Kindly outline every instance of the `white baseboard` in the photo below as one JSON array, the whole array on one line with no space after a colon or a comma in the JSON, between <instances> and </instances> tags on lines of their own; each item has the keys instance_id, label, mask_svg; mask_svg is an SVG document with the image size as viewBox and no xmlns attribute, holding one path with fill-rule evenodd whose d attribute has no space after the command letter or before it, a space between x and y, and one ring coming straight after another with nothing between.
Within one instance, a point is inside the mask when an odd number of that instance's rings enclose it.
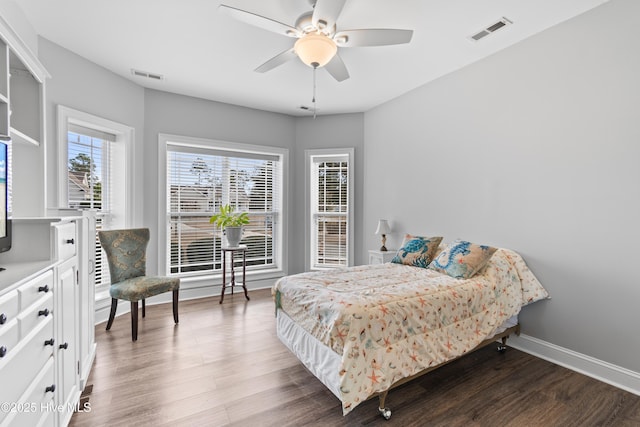
<instances>
[{"instance_id":1,"label":"white baseboard","mask_svg":"<svg viewBox=\"0 0 640 427\"><path fill-rule=\"evenodd\" d=\"M524 352L604 382L629 392L640 396L640 373L576 352L524 334L518 336L511 336L508 341L508 345Z\"/></svg>"}]
</instances>

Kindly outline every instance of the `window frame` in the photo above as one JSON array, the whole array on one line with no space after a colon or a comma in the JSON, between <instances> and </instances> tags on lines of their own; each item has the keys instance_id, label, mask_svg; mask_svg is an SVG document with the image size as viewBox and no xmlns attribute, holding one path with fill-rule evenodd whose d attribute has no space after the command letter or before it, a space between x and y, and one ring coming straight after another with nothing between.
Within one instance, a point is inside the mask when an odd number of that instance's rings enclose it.
<instances>
[{"instance_id":1,"label":"window frame","mask_svg":"<svg viewBox=\"0 0 640 427\"><path fill-rule=\"evenodd\" d=\"M315 159L331 157L342 158L346 157L348 162L347 189L348 196L347 201L348 205L347 214L347 266L353 266L355 261L354 256L355 251L354 244L355 239L354 234L355 227L354 220L355 183L354 174L354 148L316 149L305 150L305 257L305 271L311 271L331 269L336 267L314 267L312 258L314 253L312 245L315 239L312 235L314 230L313 223L313 211L311 207L312 202L311 197L314 191L311 187L313 183L312 176Z\"/></svg>"},{"instance_id":2,"label":"window frame","mask_svg":"<svg viewBox=\"0 0 640 427\"><path fill-rule=\"evenodd\" d=\"M123 167L115 173L111 172L111 184L117 188L118 200L112 200L111 211L116 210L118 218L114 224L116 228L126 228L133 225L133 200L134 176L133 172L134 156L133 150L135 131L132 127L62 105L57 105L57 114L58 186L57 203L60 210L68 210L68 190L67 186L68 180L67 174L68 156L68 141L67 137L70 124L115 135L115 142L111 143L111 150L114 157L113 164L118 164ZM96 301L110 300L108 293L110 283L106 282L95 287Z\"/></svg>"},{"instance_id":3,"label":"window frame","mask_svg":"<svg viewBox=\"0 0 640 427\"><path fill-rule=\"evenodd\" d=\"M169 212L167 208L167 192L168 182L167 169L168 147L174 145L214 151L225 151L250 154L255 153L281 157L282 168L279 221L278 233L280 233L280 239L276 241L276 267L253 270L247 270L246 275L256 280L278 277L287 274L288 246L288 185L289 149L263 145L256 145L226 141L169 134L159 133L158 138L159 147L158 166L158 235L159 239L158 262L158 271L162 274L180 277L182 282L187 283L221 278L222 274L218 271L204 271L200 273L170 273L170 251L167 245L170 241Z\"/></svg>"}]
</instances>

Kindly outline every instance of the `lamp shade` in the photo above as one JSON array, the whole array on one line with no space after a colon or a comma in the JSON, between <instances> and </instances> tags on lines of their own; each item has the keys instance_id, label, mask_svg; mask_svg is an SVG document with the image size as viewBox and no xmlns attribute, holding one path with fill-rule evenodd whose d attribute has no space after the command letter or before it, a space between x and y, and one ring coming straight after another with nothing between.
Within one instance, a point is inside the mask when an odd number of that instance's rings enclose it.
<instances>
[{"instance_id":1,"label":"lamp shade","mask_svg":"<svg viewBox=\"0 0 640 427\"><path fill-rule=\"evenodd\" d=\"M391 229L389 225L387 220L383 219L380 219L375 233L377 235L383 235L387 234L391 232Z\"/></svg>"},{"instance_id":2,"label":"lamp shade","mask_svg":"<svg viewBox=\"0 0 640 427\"><path fill-rule=\"evenodd\" d=\"M324 66L334 57L337 51L337 46L334 41L322 33L313 32L305 35L296 41L294 48L295 52L302 61L307 65L315 68Z\"/></svg>"}]
</instances>

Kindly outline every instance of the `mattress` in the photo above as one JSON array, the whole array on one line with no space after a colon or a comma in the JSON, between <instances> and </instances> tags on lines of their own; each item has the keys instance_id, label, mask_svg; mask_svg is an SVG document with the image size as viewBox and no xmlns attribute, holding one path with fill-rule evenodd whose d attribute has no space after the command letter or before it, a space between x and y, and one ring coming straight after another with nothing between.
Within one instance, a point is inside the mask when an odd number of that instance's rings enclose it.
<instances>
[{"instance_id":1,"label":"mattress","mask_svg":"<svg viewBox=\"0 0 640 427\"><path fill-rule=\"evenodd\" d=\"M341 356L320 342L300 326L293 321L287 314L280 310L277 314L276 319L277 336L314 376L320 380L335 396L341 399L340 386L340 378L339 374L341 365ZM518 324L518 316L516 315L506 320L504 324L500 326L495 334L498 334Z\"/></svg>"},{"instance_id":2,"label":"mattress","mask_svg":"<svg viewBox=\"0 0 640 427\"><path fill-rule=\"evenodd\" d=\"M427 269L395 264L361 266L325 272L304 273L279 279L273 289L278 309L278 335L312 372L342 401L345 414L373 394L386 390L397 381L460 356L472 350L481 342L497 334L509 320L516 318L522 306L548 295L517 253L503 249L496 252L487 266L471 279L461 280Z\"/></svg>"}]
</instances>

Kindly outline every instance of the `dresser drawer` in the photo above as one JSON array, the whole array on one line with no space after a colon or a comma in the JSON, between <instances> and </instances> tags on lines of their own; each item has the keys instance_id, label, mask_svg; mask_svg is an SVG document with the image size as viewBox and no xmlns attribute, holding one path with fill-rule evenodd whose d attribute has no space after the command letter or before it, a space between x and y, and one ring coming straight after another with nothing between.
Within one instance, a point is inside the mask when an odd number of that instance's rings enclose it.
<instances>
[{"instance_id":1,"label":"dresser drawer","mask_svg":"<svg viewBox=\"0 0 640 427\"><path fill-rule=\"evenodd\" d=\"M53 270L48 270L48 271L19 287L17 291L20 297L20 308L23 310L30 306L37 300L47 293L51 293L53 289Z\"/></svg>"},{"instance_id":2,"label":"dresser drawer","mask_svg":"<svg viewBox=\"0 0 640 427\"><path fill-rule=\"evenodd\" d=\"M45 321L40 323L25 339L21 340L19 344L0 368L0 374L3 386L0 387L0 403L5 402L17 402L20 397L26 390L37 374L53 355L53 346L44 342L52 339L54 330L52 316L48 316ZM4 386L6 384L11 386Z\"/></svg>"},{"instance_id":3,"label":"dresser drawer","mask_svg":"<svg viewBox=\"0 0 640 427\"><path fill-rule=\"evenodd\" d=\"M18 295L17 291L14 290L4 295L0 296L0 332L5 325L9 324L10 321L16 318L17 313L19 312Z\"/></svg>"},{"instance_id":4,"label":"dresser drawer","mask_svg":"<svg viewBox=\"0 0 640 427\"><path fill-rule=\"evenodd\" d=\"M59 413L56 411L45 411L47 412L43 413L41 418L35 426L36 427L54 427L55 425L55 416Z\"/></svg>"},{"instance_id":5,"label":"dresser drawer","mask_svg":"<svg viewBox=\"0 0 640 427\"><path fill-rule=\"evenodd\" d=\"M76 224L72 222L71 223L57 224L53 226L54 230L55 238L54 242L57 260L64 260L76 255L77 238L76 233Z\"/></svg>"},{"instance_id":6,"label":"dresser drawer","mask_svg":"<svg viewBox=\"0 0 640 427\"><path fill-rule=\"evenodd\" d=\"M5 324L0 329L0 370L2 367L4 361L8 360L11 355L11 352L15 349L18 344L19 340L19 334L18 321L15 319Z\"/></svg>"},{"instance_id":7,"label":"dresser drawer","mask_svg":"<svg viewBox=\"0 0 640 427\"><path fill-rule=\"evenodd\" d=\"M45 365L40 371L34 380L29 386L21 398L16 402L15 411L10 411L2 422L2 426L37 426L47 414L47 412L56 412L54 399L56 387L55 385L54 362L54 358L49 358Z\"/></svg>"},{"instance_id":8,"label":"dresser drawer","mask_svg":"<svg viewBox=\"0 0 640 427\"><path fill-rule=\"evenodd\" d=\"M38 324L45 321L53 316L53 294L50 291L42 296L42 297L29 307L23 310L18 316L18 321L20 332L20 337L23 338L27 336L32 330L36 328Z\"/></svg>"}]
</instances>

